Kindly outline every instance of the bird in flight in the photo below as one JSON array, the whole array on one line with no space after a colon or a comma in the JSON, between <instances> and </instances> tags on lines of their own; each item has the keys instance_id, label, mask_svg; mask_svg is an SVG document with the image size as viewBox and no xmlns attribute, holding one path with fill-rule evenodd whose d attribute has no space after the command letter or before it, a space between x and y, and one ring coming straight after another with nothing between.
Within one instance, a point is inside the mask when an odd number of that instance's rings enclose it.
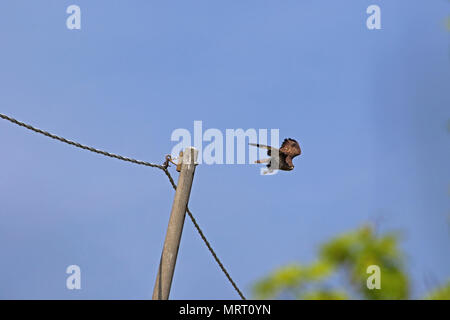
<instances>
[{"instance_id":1,"label":"bird in flight","mask_svg":"<svg viewBox=\"0 0 450 320\"><path fill-rule=\"evenodd\" d=\"M265 149L267 149L267 155L271 157L269 158L255 161L255 163L267 163L268 170L263 174L271 173L276 170L290 171L294 169L292 159L301 154L301 149L297 141L290 138L286 138L279 149L273 147L260 144L249 143L250 145Z\"/></svg>"}]
</instances>

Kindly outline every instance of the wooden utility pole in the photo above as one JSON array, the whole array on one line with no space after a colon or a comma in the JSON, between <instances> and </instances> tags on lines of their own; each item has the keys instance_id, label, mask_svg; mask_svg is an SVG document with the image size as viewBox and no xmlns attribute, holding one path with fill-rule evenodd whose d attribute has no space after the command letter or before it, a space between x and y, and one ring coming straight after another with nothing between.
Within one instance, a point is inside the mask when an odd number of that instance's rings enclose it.
<instances>
[{"instance_id":1,"label":"wooden utility pole","mask_svg":"<svg viewBox=\"0 0 450 320\"><path fill-rule=\"evenodd\" d=\"M167 300L169 296L177 257L180 242L188 203L195 170L195 166L198 154L198 150L192 147L188 147L180 157L179 162L180 173L167 230L159 267L153 293L152 300Z\"/></svg>"}]
</instances>

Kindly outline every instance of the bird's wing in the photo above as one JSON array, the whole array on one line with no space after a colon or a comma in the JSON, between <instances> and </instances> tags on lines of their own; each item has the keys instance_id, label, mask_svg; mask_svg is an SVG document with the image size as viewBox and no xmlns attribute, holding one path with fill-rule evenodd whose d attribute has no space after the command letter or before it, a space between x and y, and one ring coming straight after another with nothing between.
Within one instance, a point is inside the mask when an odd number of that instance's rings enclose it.
<instances>
[{"instance_id":1,"label":"bird's wing","mask_svg":"<svg viewBox=\"0 0 450 320\"><path fill-rule=\"evenodd\" d=\"M289 167L293 167L292 157L290 156L286 156L284 159L284 161Z\"/></svg>"}]
</instances>

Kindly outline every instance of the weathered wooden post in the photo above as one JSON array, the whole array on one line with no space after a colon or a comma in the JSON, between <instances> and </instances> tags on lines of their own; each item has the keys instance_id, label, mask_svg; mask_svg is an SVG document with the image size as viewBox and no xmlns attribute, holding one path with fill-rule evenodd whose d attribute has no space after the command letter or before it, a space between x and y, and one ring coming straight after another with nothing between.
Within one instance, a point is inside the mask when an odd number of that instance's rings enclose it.
<instances>
[{"instance_id":1,"label":"weathered wooden post","mask_svg":"<svg viewBox=\"0 0 450 320\"><path fill-rule=\"evenodd\" d=\"M189 199L194 175L196 162L198 155L198 150L192 147L187 147L180 158L179 163L180 173L169 222L158 271L153 293L152 300L167 300L169 296L177 257L180 242L188 203Z\"/></svg>"}]
</instances>

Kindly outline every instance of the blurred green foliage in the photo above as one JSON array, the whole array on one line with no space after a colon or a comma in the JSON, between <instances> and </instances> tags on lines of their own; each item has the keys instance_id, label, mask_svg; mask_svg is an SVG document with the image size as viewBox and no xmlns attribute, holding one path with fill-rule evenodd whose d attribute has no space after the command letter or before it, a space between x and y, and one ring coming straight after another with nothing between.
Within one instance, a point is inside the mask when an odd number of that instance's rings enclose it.
<instances>
[{"instance_id":1,"label":"blurred green foliage","mask_svg":"<svg viewBox=\"0 0 450 320\"><path fill-rule=\"evenodd\" d=\"M404 257L398 247L398 233L386 233L378 236L370 226L364 226L356 230L343 234L332 239L320 247L317 260L307 265L296 263L281 267L259 281L253 287L254 296L258 299L269 299L282 298L331 300L338 299L409 299L409 281L404 268ZM371 289L367 288L367 279L373 274L366 269L371 265L378 265L381 271L381 289ZM430 294L427 298L432 299L448 299L450 294L450 283ZM344 288L331 288L339 276L345 279Z\"/></svg>"},{"instance_id":2,"label":"blurred green foliage","mask_svg":"<svg viewBox=\"0 0 450 320\"><path fill-rule=\"evenodd\" d=\"M441 287L434 290L434 291L427 295L426 299L437 300L450 300L450 281L448 281L445 285Z\"/></svg>"}]
</instances>

